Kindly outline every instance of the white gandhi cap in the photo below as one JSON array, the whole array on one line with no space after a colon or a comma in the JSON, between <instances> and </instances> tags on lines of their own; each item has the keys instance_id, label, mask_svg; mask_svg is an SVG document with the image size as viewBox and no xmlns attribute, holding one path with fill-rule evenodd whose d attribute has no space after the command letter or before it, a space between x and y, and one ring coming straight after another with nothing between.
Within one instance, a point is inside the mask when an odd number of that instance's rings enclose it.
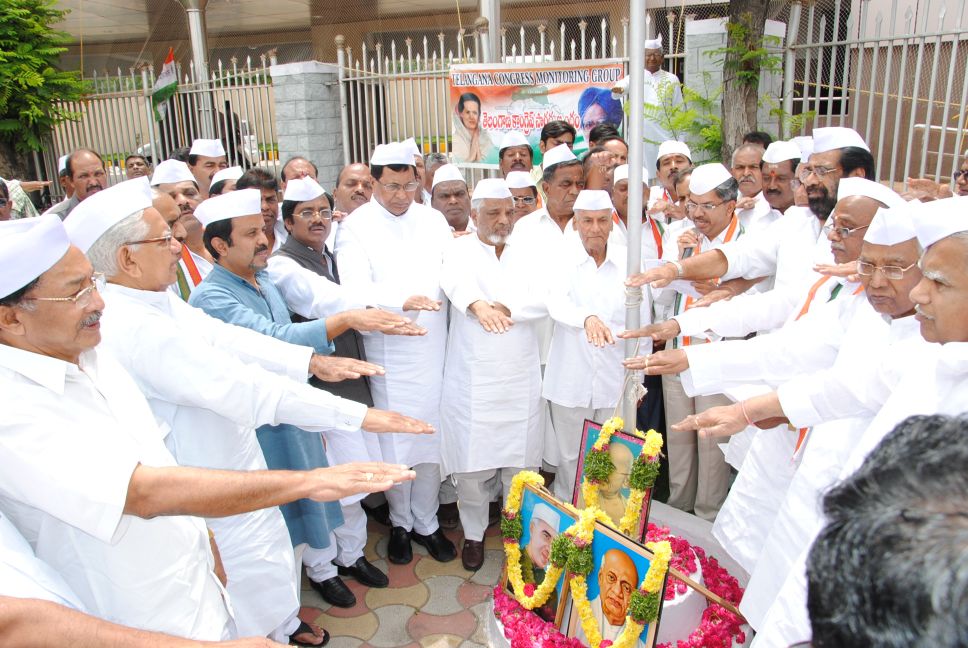
<instances>
[{"instance_id":1,"label":"white gandhi cap","mask_svg":"<svg viewBox=\"0 0 968 648\"><path fill-rule=\"evenodd\" d=\"M784 141L780 140L771 143L767 148L762 158L762 162L770 164L778 164L782 162L796 159L800 159L802 154L800 148L792 141Z\"/></svg>"},{"instance_id":2,"label":"white gandhi cap","mask_svg":"<svg viewBox=\"0 0 968 648\"><path fill-rule=\"evenodd\" d=\"M542 164L543 169L547 169L554 165L578 159L577 158L567 144L560 144L545 152Z\"/></svg>"},{"instance_id":3,"label":"white gandhi cap","mask_svg":"<svg viewBox=\"0 0 968 648\"><path fill-rule=\"evenodd\" d=\"M884 185L867 179L856 177L849 177L839 180L837 199L839 201L849 197L864 196L880 202L889 208L902 207L908 203L898 194Z\"/></svg>"},{"instance_id":4,"label":"white gandhi cap","mask_svg":"<svg viewBox=\"0 0 968 648\"><path fill-rule=\"evenodd\" d=\"M542 502L539 502L534 505L531 518L532 523L537 520L541 520L548 524L553 530L557 532L560 522L560 514L554 510L551 506Z\"/></svg>"},{"instance_id":5,"label":"white gandhi cap","mask_svg":"<svg viewBox=\"0 0 968 648\"><path fill-rule=\"evenodd\" d=\"M186 163L176 160L166 160L157 165L151 178L151 185L156 186L162 184L168 184L186 181L197 182Z\"/></svg>"},{"instance_id":6,"label":"white gandhi cap","mask_svg":"<svg viewBox=\"0 0 968 648\"><path fill-rule=\"evenodd\" d=\"M447 163L437 168L434 174L431 192L439 183L450 181L460 181L467 184L458 167L451 163Z\"/></svg>"},{"instance_id":7,"label":"white gandhi cap","mask_svg":"<svg viewBox=\"0 0 968 648\"><path fill-rule=\"evenodd\" d=\"M507 148L518 146L526 146L530 148L530 144L525 136L521 131L513 130L504 134L498 151L502 151Z\"/></svg>"},{"instance_id":8,"label":"white gandhi cap","mask_svg":"<svg viewBox=\"0 0 968 648\"><path fill-rule=\"evenodd\" d=\"M318 182L309 176L301 178L296 178L288 181L283 197L284 201L290 201L303 202L313 200L324 194L325 190Z\"/></svg>"},{"instance_id":9,"label":"white gandhi cap","mask_svg":"<svg viewBox=\"0 0 968 648\"><path fill-rule=\"evenodd\" d=\"M624 164L615 168L613 175L613 185L623 180L628 181L630 175L629 164ZM648 184L649 179L649 175L646 169L642 168L642 184Z\"/></svg>"},{"instance_id":10,"label":"white gandhi cap","mask_svg":"<svg viewBox=\"0 0 968 648\"><path fill-rule=\"evenodd\" d=\"M513 197L505 180L497 178L487 178L479 181L475 187L472 196L472 200L487 199L507 199Z\"/></svg>"},{"instance_id":11,"label":"white gandhi cap","mask_svg":"<svg viewBox=\"0 0 968 648\"><path fill-rule=\"evenodd\" d=\"M578 195L573 206L574 211L587 210L585 211L610 210L613 208L609 194L603 190L581 190Z\"/></svg>"},{"instance_id":12,"label":"white gandhi cap","mask_svg":"<svg viewBox=\"0 0 968 648\"><path fill-rule=\"evenodd\" d=\"M958 196L924 203L912 207L912 218L917 237L921 245L925 248L953 234L968 231L968 196Z\"/></svg>"},{"instance_id":13,"label":"white gandhi cap","mask_svg":"<svg viewBox=\"0 0 968 648\"><path fill-rule=\"evenodd\" d=\"M238 190L214 197L204 201L195 209L194 216L206 227L214 222L237 217L261 214L261 190L253 188Z\"/></svg>"},{"instance_id":14,"label":"white gandhi cap","mask_svg":"<svg viewBox=\"0 0 968 648\"><path fill-rule=\"evenodd\" d=\"M398 165L414 166L414 156L409 147L402 143L392 142L392 143L377 145L370 159L370 164L379 166Z\"/></svg>"},{"instance_id":15,"label":"white gandhi cap","mask_svg":"<svg viewBox=\"0 0 968 648\"><path fill-rule=\"evenodd\" d=\"M241 166L234 166L218 171L212 178L211 184L213 185L221 181L230 180L237 181L243 174L243 170Z\"/></svg>"},{"instance_id":16,"label":"white gandhi cap","mask_svg":"<svg viewBox=\"0 0 968 648\"><path fill-rule=\"evenodd\" d=\"M128 217L152 206L152 192L146 177L141 177L125 181L96 193L80 203L71 213L64 223L67 234L71 242L86 254L98 239L116 224Z\"/></svg>"},{"instance_id":17,"label":"white gandhi cap","mask_svg":"<svg viewBox=\"0 0 968 648\"><path fill-rule=\"evenodd\" d=\"M862 137L854 129L843 127L823 127L813 129L813 153L820 153L848 147L858 147L870 152L870 149Z\"/></svg>"},{"instance_id":18,"label":"white gandhi cap","mask_svg":"<svg viewBox=\"0 0 968 648\"><path fill-rule=\"evenodd\" d=\"M698 166L693 170L690 181L689 189L691 194L700 195L707 193L715 189L733 177L727 168L719 163L711 163Z\"/></svg>"},{"instance_id":19,"label":"white gandhi cap","mask_svg":"<svg viewBox=\"0 0 968 648\"><path fill-rule=\"evenodd\" d=\"M26 286L56 264L70 248L70 242L62 222L57 215L50 214L45 216L0 222L0 262L5 270L0 275L0 297L6 297Z\"/></svg>"},{"instance_id":20,"label":"white gandhi cap","mask_svg":"<svg viewBox=\"0 0 968 648\"><path fill-rule=\"evenodd\" d=\"M227 155L220 139L195 139L190 150L190 155L199 155L207 157L221 157Z\"/></svg>"},{"instance_id":21,"label":"white gandhi cap","mask_svg":"<svg viewBox=\"0 0 968 648\"><path fill-rule=\"evenodd\" d=\"M536 183L529 173L518 171L514 171L509 173L505 179L508 187L511 189L521 189L531 187L536 187Z\"/></svg>"},{"instance_id":22,"label":"white gandhi cap","mask_svg":"<svg viewBox=\"0 0 968 648\"><path fill-rule=\"evenodd\" d=\"M911 215L911 206L901 206L893 208L879 208L876 213L864 237L865 242L877 245L890 246L899 244L917 237Z\"/></svg>"},{"instance_id":23,"label":"white gandhi cap","mask_svg":"<svg viewBox=\"0 0 968 648\"><path fill-rule=\"evenodd\" d=\"M667 155L675 154L679 154L684 156L691 161L691 151L686 143L675 140L667 140L660 144L657 155L657 159L660 160Z\"/></svg>"}]
</instances>

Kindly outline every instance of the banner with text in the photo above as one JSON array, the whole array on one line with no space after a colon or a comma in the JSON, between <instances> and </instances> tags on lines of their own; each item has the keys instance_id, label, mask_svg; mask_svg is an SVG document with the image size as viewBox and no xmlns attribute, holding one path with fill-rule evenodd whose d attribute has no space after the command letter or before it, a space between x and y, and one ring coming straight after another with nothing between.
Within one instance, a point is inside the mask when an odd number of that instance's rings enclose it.
<instances>
[{"instance_id":1,"label":"banner with text","mask_svg":"<svg viewBox=\"0 0 968 648\"><path fill-rule=\"evenodd\" d=\"M450 105L453 124L452 154L455 162L489 163L497 165L499 148L504 134L514 129L523 132L531 144L536 165L540 163L541 154L538 147L541 129L550 121L564 120L577 130L574 150L586 150L589 131L596 125L608 122L622 130L624 115L622 103L611 94L611 89L624 75L623 62L615 60L598 61L522 64L481 64L452 66L450 73Z\"/></svg>"}]
</instances>

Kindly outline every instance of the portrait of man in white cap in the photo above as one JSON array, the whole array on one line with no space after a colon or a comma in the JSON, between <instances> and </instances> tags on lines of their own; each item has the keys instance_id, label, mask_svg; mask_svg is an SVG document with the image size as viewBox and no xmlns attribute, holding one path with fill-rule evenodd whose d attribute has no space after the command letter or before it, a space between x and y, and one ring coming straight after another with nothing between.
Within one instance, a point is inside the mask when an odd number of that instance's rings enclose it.
<instances>
[{"instance_id":1,"label":"portrait of man in white cap","mask_svg":"<svg viewBox=\"0 0 968 648\"><path fill-rule=\"evenodd\" d=\"M536 586L542 582L550 562L551 543L559 535L562 522L562 514L549 504L539 500L534 504L529 518L526 514L529 500L538 498L527 490L524 495L522 510L525 515L521 518L526 532L522 537L523 550L521 561L522 572L525 582L534 582ZM559 602L559 592L557 587L542 606L533 610L540 617L546 621L554 622ZM567 518L564 523L571 524Z\"/></svg>"}]
</instances>

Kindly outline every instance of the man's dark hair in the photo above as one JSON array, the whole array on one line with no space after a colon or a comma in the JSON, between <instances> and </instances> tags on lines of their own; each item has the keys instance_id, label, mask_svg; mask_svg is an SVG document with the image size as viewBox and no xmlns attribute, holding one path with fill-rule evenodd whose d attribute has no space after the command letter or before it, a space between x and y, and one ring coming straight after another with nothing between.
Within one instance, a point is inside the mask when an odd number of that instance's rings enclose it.
<instances>
[{"instance_id":1,"label":"man's dark hair","mask_svg":"<svg viewBox=\"0 0 968 648\"><path fill-rule=\"evenodd\" d=\"M514 145L516 146L511 146L503 148L499 150L499 160L503 160L504 153L511 148L517 148L515 147L526 146L524 145ZM529 159L533 161L534 153L530 145L526 147L529 155Z\"/></svg>"},{"instance_id":2,"label":"man's dark hair","mask_svg":"<svg viewBox=\"0 0 968 648\"><path fill-rule=\"evenodd\" d=\"M221 195L229 180L222 179L216 182L211 185L209 189L209 196Z\"/></svg>"},{"instance_id":3,"label":"man's dark hair","mask_svg":"<svg viewBox=\"0 0 968 648\"><path fill-rule=\"evenodd\" d=\"M745 144L752 144L761 146L765 149L774 141L772 136L768 133L763 131L751 131L744 135L742 143Z\"/></svg>"},{"instance_id":4,"label":"man's dark hair","mask_svg":"<svg viewBox=\"0 0 968 648\"><path fill-rule=\"evenodd\" d=\"M232 238L233 224L234 218L228 218L215 221L206 226L203 235L203 244L216 262L221 257L212 244L213 238L219 238L225 241L229 248L233 245Z\"/></svg>"},{"instance_id":5,"label":"man's dark hair","mask_svg":"<svg viewBox=\"0 0 968 648\"><path fill-rule=\"evenodd\" d=\"M65 168L67 172L67 176L73 178L73 163L75 155L82 153L89 153L95 156L101 163L103 169L105 163L99 153L91 149L85 148L78 148L70 154L66 161Z\"/></svg>"},{"instance_id":6,"label":"man's dark hair","mask_svg":"<svg viewBox=\"0 0 968 648\"><path fill-rule=\"evenodd\" d=\"M182 147L172 150L168 159L175 160L183 162L188 162L189 158L190 147Z\"/></svg>"},{"instance_id":7,"label":"man's dark hair","mask_svg":"<svg viewBox=\"0 0 968 648\"><path fill-rule=\"evenodd\" d=\"M568 168L575 166L582 166L583 172L584 175L584 167L582 161L575 159L565 161L549 166L543 170L542 179L545 182L551 183L555 173L558 170Z\"/></svg>"},{"instance_id":8,"label":"man's dark hair","mask_svg":"<svg viewBox=\"0 0 968 648\"><path fill-rule=\"evenodd\" d=\"M149 160L144 155L138 154L131 154L125 157L125 165L126 167L132 158L138 158L142 160L146 165L150 165Z\"/></svg>"},{"instance_id":9,"label":"man's dark hair","mask_svg":"<svg viewBox=\"0 0 968 648\"><path fill-rule=\"evenodd\" d=\"M871 453L857 472L826 494L823 506L827 523L809 552L807 572L809 609L814 647L912 647L950 648L968 645L968 511L963 504L968 498L968 446L961 442L968 431L968 417L913 416L900 423Z\"/></svg>"},{"instance_id":10,"label":"man's dark hair","mask_svg":"<svg viewBox=\"0 0 968 648\"><path fill-rule=\"evenodd\" d=\"M715 193L719 200L724 202L737 200L739 191L738 183L735 178L729 178L714 189Z\"/></svg>"},{"instance_id":11,"label":"man's dark hair","mask_svg":"<svg viewBox=\"0 0 968 648\"><path fill-rule=\"evenodd\" d=\"M279 184L274 175L264 169L258 167L254 167L245 172L236 183L236 190L246 189L246 188L269 189L275 191L279 191Z\"/></svg>"},{"instance_id":12,"label":"man's dark hair","mask_svg":"<svg viewBox=\"0 0 968 648\"><path fill-rule=\"evenodd\" d=\"M296 205L306 201L284 200L281 205L281 212L283 220L291 223L294 216ZM324 195L328 201L330 209L333 209L334 205L334 199L332 195L324 191Z\"/></svg>"},{"instance_id":13,"label":"man's dark hair","mask_svg":"<svg viewBox=\"0 0 968 648\"><path fill-rule=\"evenodd\" d=\"M40 277L38 276L23 287L6 296L0 298L0 306L5 306L14 307L28 302L23 302L23 299L29 291L33 289L39 283Z\"/></svg>"},{"instance_id":14,"label":"man's dark hair","mask_svg":"<svg viewBox=\"0 0 968 648\"><path fill-rule=\"evenodd\" d=\"M548 122L542 129L540 135L540 141L545 142L551 138L557 138L566 133L570 133L574 139L578 131L568 122L561 120L554 120Z\"/></svg>"},{"instance_id":15,"label":"man's dark hair","mask_svg":"<svg viewBox=\"0 0 968 648\"><path fill-rule=\"evenodd\" d=\"M296 155L288 159L282 167L280 174L282 183L287 181L285 171L286 167L293 162L302 160L308 162L313 168L318 178L318 168L316 164L307 158L303 156ZM337 182L338 185L338 179Z\"/></svg>"},{"instance_id":16,"label":"man's dark hair","mask_svg":"<svg viewBox=\"0 0 968 648\"><path fill-rule=\"evenodd\" d=\"M597 145L601 145L605 141L612 139L622 139L618 130L615 125L607 122L596 125L589 132L589 139L590 143L593 142Z\"/></svg>"},{"instance_id":17,"label":"man's dark hair","mask_svg":"<svg viewBox=\"0 0 968 648\"><path fill-rule=\"evenodd\" d=\"M846 177L848 174L857 169L863 169L866 179L876 182L875 175L875 164L873 156L870 152L862 148L850 146L841 149L840 165L842 169L842 177Z\"/></svg>"},{"instance_id":18,"label":"man's dark hair","mask_svg":"<svg viewBox=\"0 0 968 648\"><path fill-rule=\"evenodd\" d=\"M9 192L6 183L0 178L0 195L4 198L9 200L10 196L9 197Z\"/></svg>"},{"instance_id":19,"label":"man's dark hair","mask_svg":"<svg viewBox=\"0 0 968 648\"><path fill-rule=\"evenodd\" d=\"M415 178L416 180L416 169L415 165L396 164L386 165L378 165L370 164L370 174L375 180L379 181L385 169L389 169L394 172L405 172L408 168L413 170Z\"/></svg>"}]
</instances>

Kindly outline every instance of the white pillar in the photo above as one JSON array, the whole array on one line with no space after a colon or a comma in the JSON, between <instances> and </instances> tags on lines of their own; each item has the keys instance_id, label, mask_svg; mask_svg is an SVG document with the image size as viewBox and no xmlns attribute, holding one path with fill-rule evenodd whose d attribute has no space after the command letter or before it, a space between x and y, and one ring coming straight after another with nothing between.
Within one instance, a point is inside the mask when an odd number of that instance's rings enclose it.
<instances>
[{"instance_id":1,"label":"white pillar","mask_svg":"<svg viewBox=\"0 0 968 648\"><path fill-rule=\"evenodd\" d=\"M201 88L208 89L209 75L209 68L207 54L207 43L205 19L205 10L208 0L179 0L186 11L195 72L195 77ZM199 108L202 113L199 117L200 131L199 135L205 138L212 138L215 133L211 97L206 91L199 96Z\"/></svg>"},{"instance_id":2,"label":"white pillar","mask_svg":"<svg viewBox=\"0 0 968 648\"><path fill-rule=\"evenodd\" d=\"M500 62L500 47L501 11L500 0L480 0L479 7L480 15L488 20L488 30L486 35L487 41L487 61L483 62Z\"/></svg>"},{"instance_id":3,"label":"white pillar","mask_svg":"<svg viewBox=\"0 0 968 648\"><path fill-rule=\"evenodd\" d=\"M629 98L628 103L629 111L627 140L629 144L629 187L642 187L643 148L640 144L643 138L644 102L644 76L645 0L630 0ZM640 273L643 199L641 191L629 191L627 229L627 274ZM635 430L637 407L637 389L644 377L641 372L634 372L633 379L627 381L622 403L622 414L627 432ZM642 296L641 289L627 288L626 330L632 330L640 327L640 307ZM626 358L634 355L638 340L630 339L625 341Z\"/></svg>"}]
</instances>

